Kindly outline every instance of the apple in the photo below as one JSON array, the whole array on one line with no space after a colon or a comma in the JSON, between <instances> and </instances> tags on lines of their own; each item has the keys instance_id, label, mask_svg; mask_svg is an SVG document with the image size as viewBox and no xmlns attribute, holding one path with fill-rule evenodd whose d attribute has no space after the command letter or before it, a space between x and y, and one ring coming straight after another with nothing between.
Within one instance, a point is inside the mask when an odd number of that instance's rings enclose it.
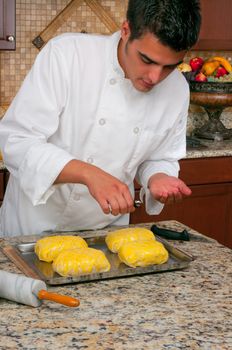
<instances>
[{"instance_id":1,"label":"apple","mask_svg":"<svg viewBox=\"0 0 232 350\"><path fill-rule=\"evenodd\" d=\"M200 82L206 82L207 81L207 77L201 72L199 73L195 76L195 81Z\"/></svg>"},{"instance_id":2,"label":"apple","mask_svg":"<svg viewBox=\"0 0 232 350\"><path fill-rule=\"evenodd\" d=\"M192 71L199 71L202 67L204 63L204 60L200 57L195 57L191 59L189 63L192 69Z\"/></svg>"},{"instance_id":3,"label":"apple","mask_svg":"<svg viewBox=\"0 0 232 350\"><path fill-rule=\"evenodd\" d=\"M214 75L218 78L225 75L226 74L228 74L227 70L223 67L221 66L219 67L218 67L215 73L217 73Z\"/></svg>"}]
</instances>

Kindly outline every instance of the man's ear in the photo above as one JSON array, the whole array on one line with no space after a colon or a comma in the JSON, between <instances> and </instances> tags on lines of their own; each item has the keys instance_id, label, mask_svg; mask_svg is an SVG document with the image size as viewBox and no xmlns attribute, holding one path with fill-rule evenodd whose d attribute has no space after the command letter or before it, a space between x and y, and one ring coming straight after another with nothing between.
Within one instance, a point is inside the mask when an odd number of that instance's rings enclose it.
<instances>
[{"instance_id":1,"label":"man's ear","mask_svg":"<svg viewBox=\"0 0 232 350\"><path fill-rule=\"evenodd\" d=\"M121 30L121 37L122 39L127 41L129 39L131 31L130 30L129 22L126 20L122 23Z\"/></svg>"}]
</instances>

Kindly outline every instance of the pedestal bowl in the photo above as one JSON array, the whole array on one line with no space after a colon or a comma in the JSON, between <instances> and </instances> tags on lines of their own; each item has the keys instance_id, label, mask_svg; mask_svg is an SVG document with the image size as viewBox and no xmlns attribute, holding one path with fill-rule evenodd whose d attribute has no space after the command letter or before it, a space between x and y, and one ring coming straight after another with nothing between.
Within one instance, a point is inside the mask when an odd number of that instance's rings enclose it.
<instances>
[{"instance_id":1,"label":"pedestal bowl","mask_svg":"<svg viewBox=\"0 0 232 350\"><path fill-rule=\"evenodd\" d=\"M204 108L209 118L205 125L198 129L194 131L195 136L202 138L208 139L219 140L228 139L232 137L232 129L226 128L220 119L223 110L228 107L232 106L232 82L221 83L223 82L200 82L190 81L190 100L192 104L198 105Z\"/></svg>"}]
</instances>

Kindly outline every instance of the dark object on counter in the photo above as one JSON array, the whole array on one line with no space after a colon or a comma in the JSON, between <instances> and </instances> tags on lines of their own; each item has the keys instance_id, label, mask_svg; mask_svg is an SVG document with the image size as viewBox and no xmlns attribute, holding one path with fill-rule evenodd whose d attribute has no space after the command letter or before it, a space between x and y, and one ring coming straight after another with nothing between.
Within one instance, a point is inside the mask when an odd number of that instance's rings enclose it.
<instances>
[{"instance_id":1,"label":"dark object on counter","mask_svg":"<svg viewBox=\"0 0 232 350\"><path fill-rule=\"evenodd\" d=\"M193 136L186 136L186 139L187 149L197 149L208 148L207 146L202 144L202 142L195 137Z\"/></svg>"},{"instance_id":2,"label":"dark object on counter","mask_svg":"<svg viewBox=\"0 0 232 350\"><path fill-rule=\"evenodd\" d=\"M151 230L154 234L167 239L176 240L188 241L190 240L190 236L186 229L181 232L179 232L172 230L160 228L158 227L155 224L151 226Z\"/></svg>"}]
</instances>

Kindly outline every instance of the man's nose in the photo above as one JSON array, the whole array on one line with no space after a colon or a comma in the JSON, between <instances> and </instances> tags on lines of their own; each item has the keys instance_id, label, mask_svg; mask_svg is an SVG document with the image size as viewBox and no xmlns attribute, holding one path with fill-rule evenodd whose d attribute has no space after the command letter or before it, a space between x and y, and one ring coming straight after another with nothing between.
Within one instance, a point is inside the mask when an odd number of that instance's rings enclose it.
<instances>
[{"instance_id":1,"label":"man's nose","mask_svg":"<svg viewBox=\"0 0 232 350\"><path fill-rule=\"evenodd\" d=\"M162 66L154 65L155 66L151 66L149 72L148 77L151 82L151 83L155 84L155 83L159 82L162 76L163 71L163 67Z\"/></svg>"}]
</instances>

